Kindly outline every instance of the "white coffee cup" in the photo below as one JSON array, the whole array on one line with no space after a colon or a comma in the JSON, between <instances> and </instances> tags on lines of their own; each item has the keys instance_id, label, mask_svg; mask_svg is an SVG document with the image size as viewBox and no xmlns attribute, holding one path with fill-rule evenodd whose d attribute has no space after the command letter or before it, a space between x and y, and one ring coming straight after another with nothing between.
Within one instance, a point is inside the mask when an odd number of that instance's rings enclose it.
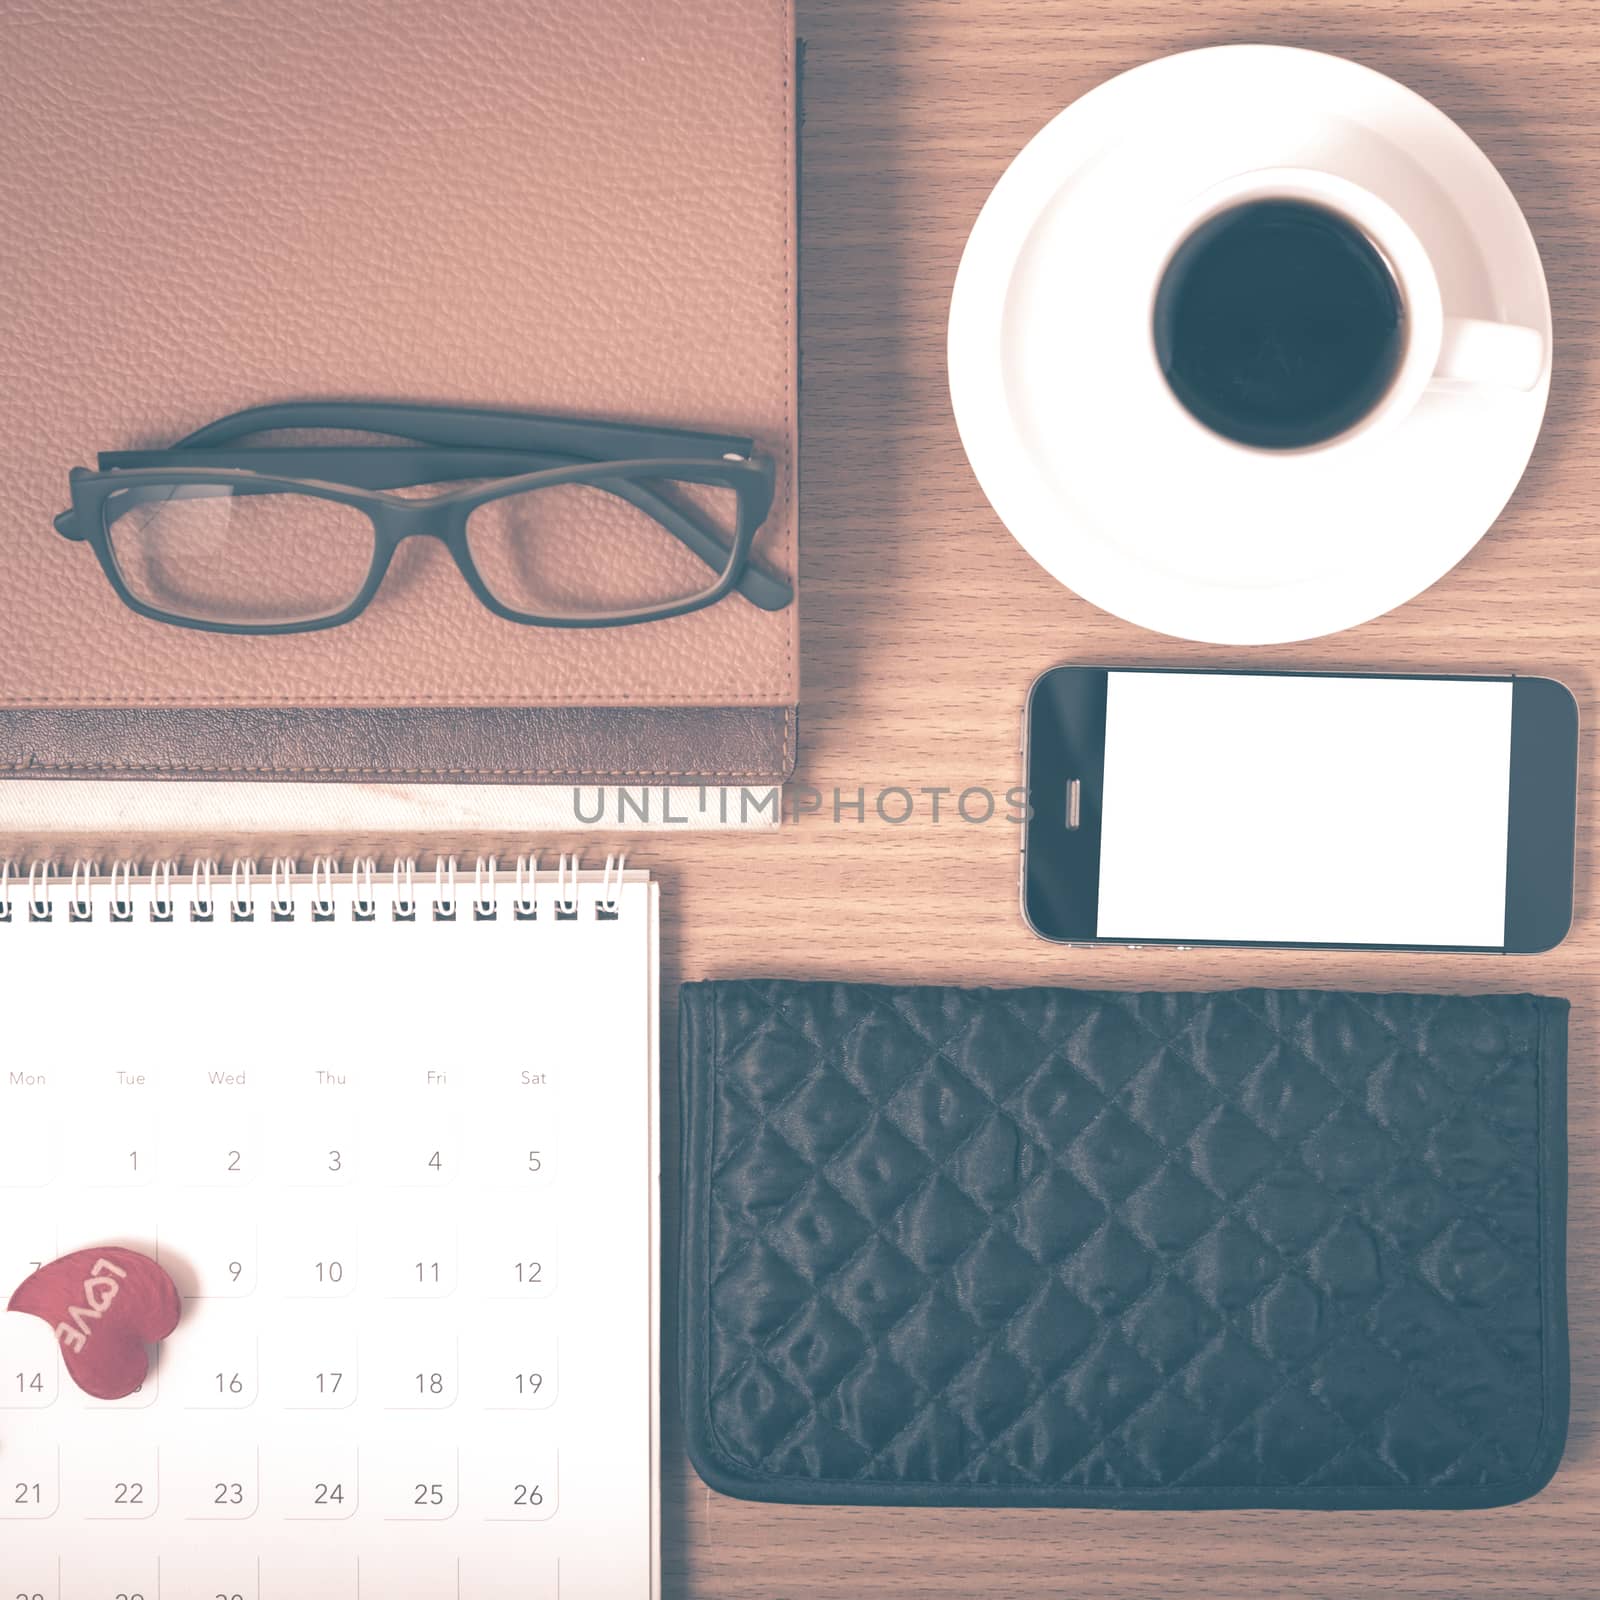
<instances>
[{"instance_id":1,"label":"white coffee cup","mask_svg":"<svg viewBox=\"0 0 1600 1600\"><path fill-rule=\"evenodd\" d=\"M1430 386L1491 387L1519 391L1532 390L1542 379L1550 357L1545 338L1538 330L1514 324L1452 315L1443 303L1439 272L1417 233L1389 203L1358 183L1329 172L1301 167L1273 167L1244 172L1208 187L1159 220L1156 231L1164 246L1147 286L1148 326L1152 326L1157 294L1175 254L1197 229L1222 213L1259 201L1290 200L1318 206L1355 226L1377 250L1393 276L1403 307L1401 354L1387 388L1361 417L1333 437L1289 451L1243 443L1216 434L1186 408L1161 375L1153 330L1146 350L1162 381L1153 386L1186 421L1213 441L1250 454L1278 456L1339 448L1359 437L1390 429L1407 417Z\"/></svg>"}]
</instances>

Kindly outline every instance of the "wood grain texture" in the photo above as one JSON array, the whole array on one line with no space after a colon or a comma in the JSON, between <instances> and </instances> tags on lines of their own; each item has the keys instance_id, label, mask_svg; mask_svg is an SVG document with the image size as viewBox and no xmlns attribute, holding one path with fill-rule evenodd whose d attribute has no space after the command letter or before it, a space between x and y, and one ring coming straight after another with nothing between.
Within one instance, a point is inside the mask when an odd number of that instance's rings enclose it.
<instances>
[{"instance_id":1,"label":"wood grain texture","mask_svg":"<svg viewBox=\"0 0 1600 1600\"><path fill-rule=\"evenodd\" d=\"M1590 725L1596 712L1600 553L1591 524L1600 496L1588 458L1600 426L1593 264L1600 250L1600 6L1570 0L1184 4L1177 0L801 0L800 30L808 42L803 197L803 779L825 792L1016 783L1018 711L1031 678L1058 660L1555 673L1575 688ZM1549 420L1528 476L1495 530L1433 590L1385 619L1317 643L1244 652L1162 640L1099 613L1048 578L1000 528L965 464L948 406L943 359L945 309L963 241L985 195L1014 152L1060 107L1108 75L1173 49L1245 41L1306 45L1354 56L1429 95L1479 140L1521 198L1545 258L1555 307L1557 358ZM1249 984L1540 991L1572 997L1570 1253L1573 1401L1567 1461L1548 1491L1519 1508L1446 1514L998 1512L782 1508L715 1496L691 1472L669 1419L664 1469L667 1594L757 1600L932 1596L1348 1600L1380 1593L1433 1598L1600 1594L1600 1114L1593 1001L1600 965L1593 848L1595 744L1585 746L1578 926L1557 952L1537 958L1057 949L1032 939L1016 913L1017 839L1014 827L929 820L925 796L912 823L809 817L773 836L654 838L637 851L664 879L665 994L686 978L765 974L907 981L1197 987ZM254 854L344 849L349 839L251 840ZM469 837L400 842L423 851L510 843ZM665 1415L676 1409L669 1299ZM94 840L149 856L175 841ZM70 857L83 840L11 841ZM224 853L240 840L198 841Z\"/></svg>"}]
</instances>

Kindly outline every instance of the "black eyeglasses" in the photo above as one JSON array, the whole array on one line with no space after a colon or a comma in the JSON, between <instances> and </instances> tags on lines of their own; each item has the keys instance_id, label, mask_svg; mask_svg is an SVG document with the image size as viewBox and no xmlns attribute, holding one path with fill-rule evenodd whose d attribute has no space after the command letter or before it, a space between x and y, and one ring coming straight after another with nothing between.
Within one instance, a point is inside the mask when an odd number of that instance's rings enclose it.
<instances>
[{"instance_id":1,"label":"black eyeglasses","mask_svg":"<svg viewBox=\"0 0 1600 1600\"><path fill-rule=\"evenodd\" d=\"M257 407L215 421L166 450L107 453L70 475L72 508L54 520L62 536L90 544L115 592L136 613L160 621L213 632L263 634L315 631L349 622L368 607L405 540L420 536L444 542L474 595L496 615L517 624L600 628L658 620L709 606L735 591L762 610L780 610L794 601L791 584L751 563L749 550L774 498L774 465L745 438L490 411L388 404L308 402ZM408 442L241 447L240 438L284 431L334 431ZM466 484L439 494L398 493L442 484Z\"/></svg>"}]
</instances>

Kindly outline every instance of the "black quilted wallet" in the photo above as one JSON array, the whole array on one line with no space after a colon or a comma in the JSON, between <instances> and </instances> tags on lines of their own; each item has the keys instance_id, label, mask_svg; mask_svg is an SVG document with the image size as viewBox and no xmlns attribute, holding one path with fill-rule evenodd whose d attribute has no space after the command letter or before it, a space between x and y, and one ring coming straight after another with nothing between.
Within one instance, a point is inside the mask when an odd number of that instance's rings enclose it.
<instances>
[{"instance_id":1,"label":"black quilted wallet","mask_svg":"<svg viewBox=\"0 0 1600 1600\"><path fill-rule=\"evenodd\" d=\"M824 1503L1136 1507L1483 1507L1536 1493L1555 1472L1565 1441L1569 1390L1564 1271L1566 1001L1526 996L1458 997L1252 990L1205 994L903 988L764 981L691 984L682 989L683 1176L681 1330L687 1439L696 1468L717 1490L755 1499Z\"/></svg>"}]
</instances>

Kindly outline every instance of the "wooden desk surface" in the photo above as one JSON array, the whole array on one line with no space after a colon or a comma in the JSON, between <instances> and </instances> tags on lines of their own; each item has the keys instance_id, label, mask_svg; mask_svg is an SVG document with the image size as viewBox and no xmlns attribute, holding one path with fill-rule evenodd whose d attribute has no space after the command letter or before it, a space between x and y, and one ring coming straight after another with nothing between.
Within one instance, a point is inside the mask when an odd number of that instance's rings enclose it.
<instances>
[{"instance_id":1,"label":"wooden desk surface","mask_svg":"<svg viewBox=\"0 0 1600 1600\"><path fill-rule=\"evenodd\" d=\"M1574 687L1594 725L1600 633L1600 552L1590 522L1600 497L1590 462L1600 430L1593 264L1600 247L1600 6L1568 0L1409 0L1260 5L1243 0L801 0L800 30L808 42L804 160L804 703L801 777L823 791L1015 783L1018 707L1033 675L1058 660L1553 672ZM1167 641L1101 615L1043 574L998 525L964 463L945 393L943 346L947 298L968 226L1011 155L1060 107L1108 75L1166 51L1238 40L1294 43L1344 53L1391 73L1433 98L1480 141L1523 201L1549 270L1559 343L1550 415L1529 475L1498 526L1452 575L1394 615L1326 641L1247 653ZM1600 1167L1593 1000L1600 962L1593 856L1595 745L1588 744L1576 931L1555 954L1528 959L1054 949L1029 936L1016 913L1016 830L921 818L904 826L813 817L772 837L656 839L634 846L665 880L665 992L687 977L759 974L956 982L1195 987L1244 984L1538 990L1572 997L1570 1250L1573 1402L1567 1461L1549 1490L1519 1508L1455 1514L1134 1513L804 1509L745 1504L713 1495L692 1473L669 1419L663 1468L667 1594L753 1600L781 1597L1149 1597L1588 1596L1600 1593ZM278 840L304 856L351 841ZM448 840L468 854L496 840Z\"/></svg>"}]
</instances>

